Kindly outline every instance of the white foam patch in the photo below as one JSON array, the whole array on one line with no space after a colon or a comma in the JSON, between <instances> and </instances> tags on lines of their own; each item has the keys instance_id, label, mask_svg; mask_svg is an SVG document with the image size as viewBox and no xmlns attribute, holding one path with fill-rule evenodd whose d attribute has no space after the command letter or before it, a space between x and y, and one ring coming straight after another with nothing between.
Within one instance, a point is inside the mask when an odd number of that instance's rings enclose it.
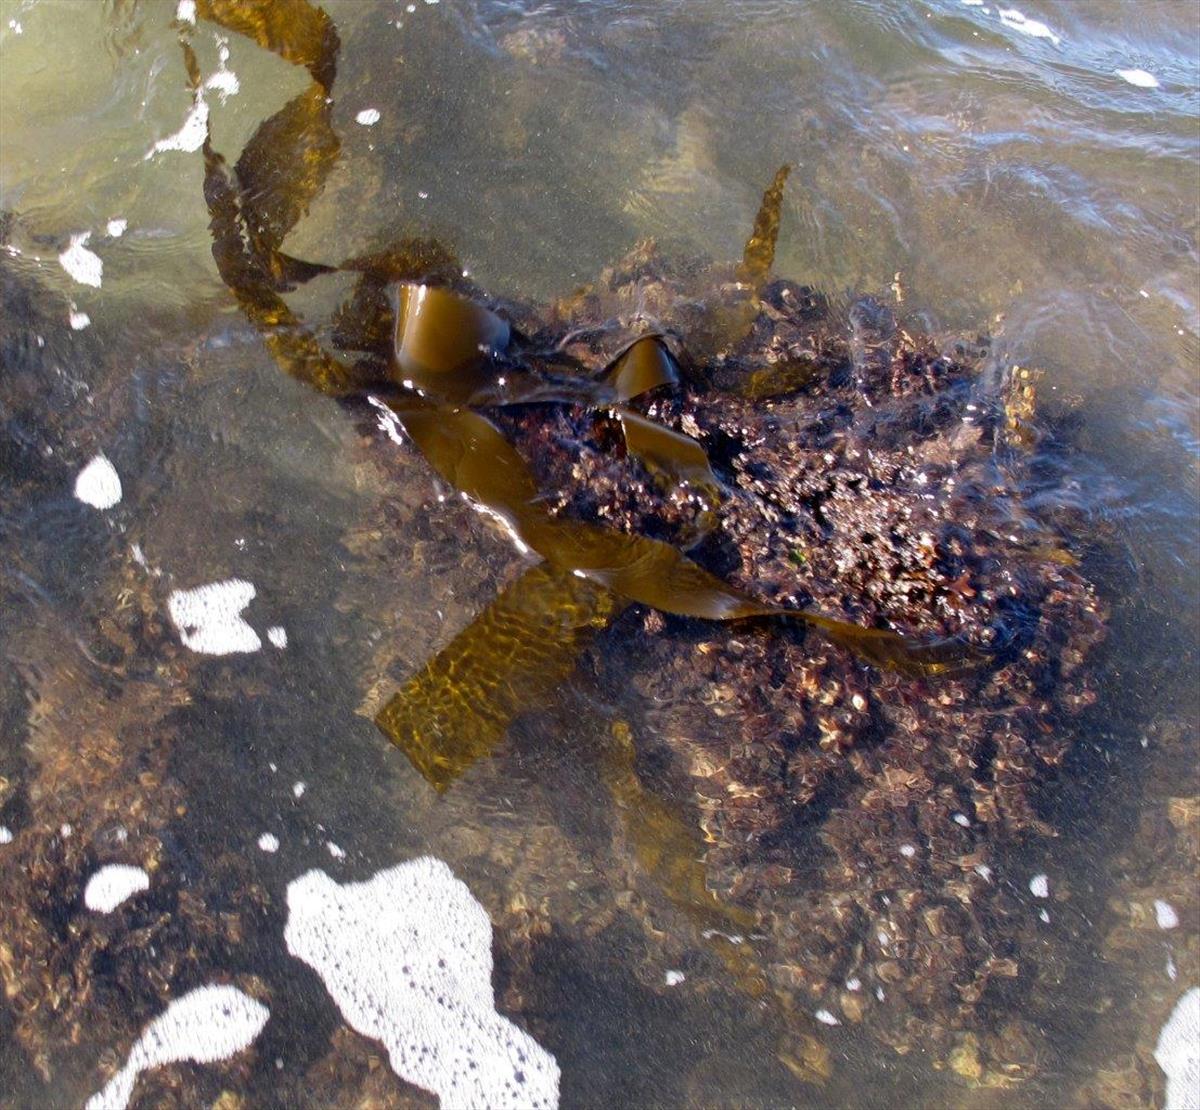
<instances>
[{"instance_id":1,"label":"white foam patch","mask_svg":"<svg viewBox=\"0 0 1200 1110\"><path fill-rule=\"evenodd\" d=\"M560 1072L554 1058L496 1010L492 985L491 924L484 909L444 863L428 856L381 871L367 882L340 884L315 869L289 884L285 939L289 952L316 970L349 1026L364 1035L383 1041L393 1069L400 1077L438 1095L444 1107L549 1108L558 1106Z\"/></svg>"},{"instance_id":2,"label":"white foam patch","mask_svg":"<svg viewBox=\"0 0 1200 1110\"><path fill-rule=\"evenodd\" d=\"M293 786L292 791L295 798L298 799L302 798L307 788L306 784L301 781L297 781Z\"/></svg>"},{"instance_id":3,"label":"white foam patch","mask_svg":"<svg viewBox=\"0 0 1200 1110\"><path fill-rule=\"evenodd\" d=\"M86 1104L87 1110L124 1110L132 1095L137 1078L141 1072L175 1062L211 1063L229 1058L253 1043L271 1014L266 1007L235 987L226 985L208 985L192 991L171 1002L165 1011L146 1026L124 1065L101 1091L92 1096Z\"/></svg>"},{"instance_id":4,"label":"white foam patch","mask_svg":"<svg viewBox=\"0 0 1200 1110\"><path fill-rule=\"evenodd\" d=\"M266 634L269 641L274 647L281 650L287 647L288 639L286 631L282 626L273 626L268 628Z\"/></svg>"},{"instance_id":5,"label":"white foam patch","mask_svg":"<svg viewBox=\"0 0 1200 1110\"><path fill-rule=\"evenodd\" d=\"M839 1019L827 1009L819 1009L814 1013L815 1018L821 1023L832 1026L836 1026L841 1024Z\"/></svg>"},{"instance_id":6,"label":"white foam patch","mask_svg":"<svg viewBox=\"0 0 1200 1110\"><path fill-rule=\"evenodd\" d=\"M84 892L84 902L88 909L100 913L110 913L130 897L149 888L149 876L142 868L123 864L111 864L103 867L90 877Z\"/></svg>"},{"instance_id":7,"label":"white foam patch","mask_svg":"<svg viewBox=\"0 0 1200 1110\"><path fill-rule=\"evenodd\" d=\"M368 108L357 113L355 118L357 123L364 126L372 126L380 120L382 114L376 109L372 108Z\"/></svg>"},{"instance_id":8,"label":"white foam patch","mask_svg":"<svg viewBox=\"0 0 1200 1110\"><path fill-rule=\"evenodd\" d=\"M242 611L256 595L254 584L238 578L199 586L193 589L173 591L168 600L168 608L171 619L178 629L182 642L192 650L201 653L221 656L234 653L254 652L261 648L261 641L255 631L241 616Z\"/></svg>"},{"instance_id":9,"label":"white foam patch","mask_svg":"<svg viewBox=\"0 0 1200 1110\"><path fill-rule=\"evenodd\" d=\"M115 218L108 221L106 225L106 231L108 235L113 238L118 238L122 236L127 229L128 223L126 219L122 218Z\"/></svg>"},{"instance_id":10,"label":"white foam patch","mask_svg":"<svg viewBox=\"0 0 1200 1110\"><path fill-rule=\"evenodd\" d=\"M202 94L202 90L198 90L194 96L192 106L179 129L174 133L156 141L144 157L145 161L157 154L170 151L193 152L199 150L207 137L208 129L209 107Z\"/></svg>"},{"instance_id":11,"label":"white foam patch","mask_svg":"<svg viewBox=\"0 0 1200 1110\"><path fill-rule=\"evenodd\" d=\"M13 839L14 839L12 831L6 826L0 826L0 845L6 845L12 843Z\"/></svg>"},{"instance_id":12,"label":"white foam patch","mask_svg":"<svg viewBox=\"0 0 1200 1110\"><path fill-rule=\"evenodd\" d=\"M334 842L330 841L326 846L331 856L338 861L343 861L346 857L346 852Z\"/></svg>"},{"instance_id":13,"label":"white foam patch","mask_svg":"<svg viewBox=\"0 0 1200 1110\"><path fill-rule=\"evenodd\" d=\"M1154 1053L1156 1060L1167 1077L1165 1110L1200 1110L1200 988L1192 988L1185 993L1176 1005L1160 1033Z\"/></svg>"},{"instance_id":14,"label":"white foam patch","mask_svg":"<svg viewBox=\"0 0 1200 1110\"><path fill-rule=\"evenodd\" d=\"M1140 88L1159 88L1159 81L1155 76L1144 69L1136 68L1132 69L1122 69L1115 71L1117 75L1130 84Z\"/></svg>"},{"instance_id":15,"label":"white foam patch","mask_svg":"<svg viewBox=\"0 0 1200 1110\"><path fill-rule=\"evenodd\" d=\"M103 510L111 508L120 502L122 495L122 488L119 476L110 461L102 454L97 454L77 475L74 485L74 494L77 499L95 508Z\"/></svg>"},{"instance_id":16,"label":"white foam patch","mask_svg":"<svg viewBox=\"0 0 1200 1110\"><path fill-rule=\"evenodd\" d=\"M218 50L218 69L204 81L203 88L215 90L219 95L223 104L229 96L235 95L239 92L240 84L238 77L227 65L230 54L226 39L221 36L217 36Z\"/></svg>"},{"instance_id":17,"label":"white foam patch","mask_svg":"<svg viewBox=\"0 0 1200 1110\"><path fill-rule=\"evenodd\" d=\"M1179 924L1179 918L1177 912L1171 904L1163 900L1155 900L1154 904L1156 921L1159 928L1165 930L1176 928Z\"/></svg>"},{"instance_id":18,"label":"white foam patch","mask_svg":"<svg viewBox=\"0 0 1200 1110\"><path fill-rule=\"evenodd\" d=\"M1013 7L1012 9L998 9L999 18L1005 25L1022 33L1034 37L1047 39L1057 46L1061 43L1061 38L1047 26L1044 22L1026 17L1023 13Z\"/></svg>"},{"instance_id":19,"label":"white foam patch","mask_svg":"<svg viewBox=\"0 0 1200 1110\"><path fill-rule=\"evenodd\" d=\"M1043 873L1034 876L1029 883L1029 890L1035 897L1042 898L1047 898L1049 895L1049 883L1048 876Z\"/></svg>"},{"instance_id":20,"label":"white foam patch","mask_svg":"<svg viewBox=\"0 0 1200 1110\"><path fill-rule=\"evenodd\" d=\"M268 832L264 832L257 840L257 845L260 850L269 853L274 853L278 851L280 843L276 836Z\"/></svg>"},{"instance_id":21,"label":"white foam patch","mask_svg":"<svg viewBox=\"0 0 1200 1110\"><path fill-rule=\"evenodd\" d=\"M176 19L185 23L195 24L197 15L196 10L196 0L179 0L176 10Z\"/></svg>"},{"instance_id":22,"label":"white foam patch","mask_svg":"<svg viewBox=\"0 0 1200 1110\"><path fill-rule=\"evenodd\" d=\"M74 330L82 330L88 327L91 322L90 316L85 312L80 311L75 304L71 301L68 319L70 327Z\"/></svg>"},{"instance_id":23,"label":"white foam patch","mask_svg":"<svg viewBox=\"0 0 1200 1110\"><path fill-rule=\"evenodd\" d=\"M664 977L665 983L668 987L674 987L684 982L686 977L682 971L676 970L667 970Z\"/></svg>"},{"instance_id":24,"label":"white foam patch","mask_svg":"<svg viewBox=\"0 0 1200 1110\"><path fill-rule=\"evenodd\" d=\"M98 255L88 249L86 245L91 235L90 231L70 235L69 247L58 256L59 263L63 268L75 281L89 286L100 287L102 283L103 262Z\"/></svg>"}]
</instances>

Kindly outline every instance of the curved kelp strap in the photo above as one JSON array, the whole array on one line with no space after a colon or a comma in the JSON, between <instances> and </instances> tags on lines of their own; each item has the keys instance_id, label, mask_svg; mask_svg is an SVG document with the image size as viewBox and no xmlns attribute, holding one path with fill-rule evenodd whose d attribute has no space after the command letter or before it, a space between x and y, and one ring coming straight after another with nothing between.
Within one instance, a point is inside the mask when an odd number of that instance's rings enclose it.
<instances>
[{"instance_id":1,"label":"curved kelp strap","mask_svg":"<svg viewBox=\"0 0 1200 1110\"><path fill-rule=\"evenodd\" d=\"M912 675L940 675L975 663L963 644L951 640L920 646L889 630L870 629L805 610L768 605L728 585L669 544L644 536L623 533L591 523L554 517L546 509L527 464L493 424L482 415L468 409L446 409L414 398L396 397L388 402L405 431L442 479L500 516L525 544L560 569L580 575L609 588L622 597L672 614L714 620L775 616L803 620L835 642L880 667Z\"/></svg>"}]
</instances>

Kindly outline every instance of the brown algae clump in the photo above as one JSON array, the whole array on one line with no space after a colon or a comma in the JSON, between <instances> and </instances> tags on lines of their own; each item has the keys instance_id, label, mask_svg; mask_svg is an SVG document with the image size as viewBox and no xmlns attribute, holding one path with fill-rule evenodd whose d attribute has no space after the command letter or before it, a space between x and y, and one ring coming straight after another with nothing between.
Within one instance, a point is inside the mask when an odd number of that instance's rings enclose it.
<instances>
[{"instance_id":1,"label":"brown algae clump","mask_svg":"<svg viewBox=\"0 0 1200 1110\"><path fill-rule=\"evenodd\" d=\"M479 759L498 750L515 716L548 703L581 654L615 687L631 683L643 701L637 729L616 730L603 775L642 873L706 940L718 923L745 922L754 949L732 976L742 985L764 982L797 1026L859 1024L903 1054L919 1047L970 1084L1002 1087L1037 1070L1035 1031L1018 1015L1037 984L1037 917L998 872L1022 841L1051 832L1036 808L1040 785L1059 768L1072 742L1071 715L1094 700L1084 659L1104 634L1105 611L1069 549L1079 522L1056 502L1043 464L1056 445L1038 429L1032 374L998 385L986 341L941 348L871 297L840 304L771 273L787 168L768 187L740 264L672 266L645 242L584 289L545 309L489 301L434 243L410 239L338 267L297 261L280 251L340 153L328 112L338 42L329 22L307 17L292 29L260 16L262 5L208 2L198 12L308 68L314 84L257 130L232 172L207 141L205 188L218 270L283 370L331 396L387 409L424 466L501 523L522 554L541 557L384 705L376 720L435 788L445 791ZM328 352L282 298L291 287L340 268L360 275L334 325L339 354ZM650 758L686 782L700 814L696 830L643 786L639 767ZM809 1034L793 1068L808 1078L829 1074L828 1056Z\"/></svg>"}]
</instances>

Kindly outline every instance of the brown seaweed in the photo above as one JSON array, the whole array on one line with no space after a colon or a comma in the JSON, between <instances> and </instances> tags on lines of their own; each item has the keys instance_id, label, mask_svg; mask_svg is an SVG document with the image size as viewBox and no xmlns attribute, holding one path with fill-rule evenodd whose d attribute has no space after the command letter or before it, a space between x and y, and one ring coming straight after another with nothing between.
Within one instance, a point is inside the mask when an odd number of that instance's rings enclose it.
<instances>
[{"instance_id":1,"label":"brown seaweed","mask_svg":"<svg viewBox=\"0 0 1200 1110\"><path fill-rule=\"evenodd\" d=\"M622 607L608 590L543 562L529 569L498 595L488 607L400 689L378 713L374 721L436 789L442 792L477 759L492 753L518 715L544 705L573 670L583 647Z\"/></svg>"}]
</instances>

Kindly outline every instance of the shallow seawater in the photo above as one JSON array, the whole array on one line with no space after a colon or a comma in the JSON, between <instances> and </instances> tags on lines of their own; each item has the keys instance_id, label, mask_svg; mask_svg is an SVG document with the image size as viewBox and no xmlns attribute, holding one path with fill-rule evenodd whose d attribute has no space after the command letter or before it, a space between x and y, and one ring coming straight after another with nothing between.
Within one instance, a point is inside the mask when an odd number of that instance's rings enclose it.
<instances>
[{"instance_id":1,"label":"shallow seawater","mask_svg":"<svg viewBox=\"0 0 1200 1110\"><path fill-rule=\"evenodd\" d=\"M284 375L214 264L200 126L179 39L196 49L212 142L232 166L256 130L311 83L306 71L230 29L153 0L0 0L0 954L0 1106L80 1105L136 1065L131 1105L426 1105L481 1101L522 1106L556 1088L562 1105L1195 1106L1196 1093L1159 1035L1200 982L1198 703L1200 596L1200 22L1190 3L719 0L327 0L340 43L329 119L341 151L284 250L333 264L406 236L436 236L489 295L532 306L566 296L651 236L666 257L737 260L771 176L791 163L773 271L846 304L867 293L934 338L991 336L980 389L1038 369L1036 412L1058 445L1030 467L1020 517L1073 521L1060 558L1091 585L1108 629L1082 662L1094 700L1058 714L1067 682L1046 678L1047 714L1013 726L1061 729L1062 759L1040 763L1027 792L1037 822L1002 830L949 773L927 796L958 794L956 814L915 847L856 795L863 769L830 776L784 826L749 847L756 893L721 880L741 911L698 910L692 883L715 885L737 821L758 796L735 785L715 808L695 761L749 729L726 700L737 673L673 698L656 669L745 646L745 659L796 657L778 626L622 613L583 652L580 666L441 793L373 724L372 714L534 562L376 419ZM940 691L856 664L854 686L875 703L925 713ZM323 343L353 277L342 272L287 294ZM838 829L859 820L871 852L898 849L896 880L838 869ZM898 861L953 851L967 862L952 896ZM991 970L921 996L921 958ZM524 1092L487 1086L504 1053L522 1054ZM877 940L892 898L925 932ZM374 883L330 904L316 868L338 883ZM889 737L872 731L860 745L868 761L890 758ZM787 740L800 766L816 732ZM483 1087L438 1087L457 1068ZM160 1015L158 1048L134 1045Z\"/></svg>"}]
</instances>

